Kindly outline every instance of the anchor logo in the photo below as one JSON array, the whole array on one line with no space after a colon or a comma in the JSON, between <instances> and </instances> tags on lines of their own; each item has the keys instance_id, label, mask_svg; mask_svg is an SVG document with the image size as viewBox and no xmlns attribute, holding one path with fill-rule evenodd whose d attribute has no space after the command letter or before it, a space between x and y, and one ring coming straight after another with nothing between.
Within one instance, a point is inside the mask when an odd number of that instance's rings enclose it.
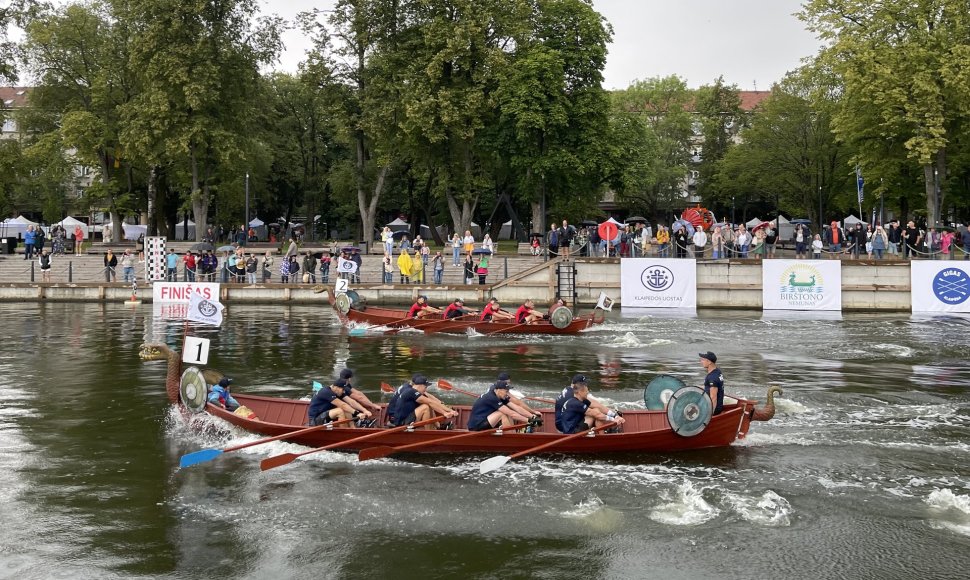
<instances>
[{"instance_id":1,"label":"anchor logo","mask_svg":"<svg viewBox=\"0 0 970 580\"><path fill-rule=\"evenodd\" d=\"M644 287L655 292L662 292L670 288L674 282L674 275L671 270L663 266L656 265L646 268L641 275L641 281Z\"/></svg>"},{"instance_id":2,"label":"anchor logo","mask_svg":"<svg viewBox=\"0 0 970 580\"><path fill-rule=\"evenodd\" d=\"M940 301L948 305L956 305L961 304L967 300L970 295L970 277L963 269L953 267L942 270L934 277L932 285L933 292Z\"/></svg>"}]
</instances>

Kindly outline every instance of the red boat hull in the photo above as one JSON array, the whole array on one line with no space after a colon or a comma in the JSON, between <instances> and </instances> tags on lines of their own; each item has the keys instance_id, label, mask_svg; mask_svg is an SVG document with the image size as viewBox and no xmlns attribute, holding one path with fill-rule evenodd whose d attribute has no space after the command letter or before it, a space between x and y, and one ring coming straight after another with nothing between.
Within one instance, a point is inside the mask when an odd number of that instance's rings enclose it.
<instances>
[{"instance_id":1,"label":"red boat hull","mask_svg":"<svg viewBox=\"0 0 970 580\"><path fill-rule=\"evenodd\" d=\"M746 435L750 424L754 402L741 400L735 405L725 406L724 412L714 417L702 432L692 437L679 436L673 432L664 411L626 411L623 433L599 434L593 437L578 438L553 447L548 452L555 454L594 454L628 452L654 452L658 453L727 446ZM433 442L466 432L462 430L427 430L401 431L349 445L346 449L356 451L366 447L407 445L420 442L428 444L415 451L434 453L498 453L509 454L529 449L565 436L555 431L553 410L543 410L544 426L532 434L510 432L444 441L439 444ZM283 435L306 427L308 401L233 394L239 403L250 408L259 419L253 420L236 415L209 403L206 410L211 414L252 432L267 436ZM385 431L377 428L357 429L338 428L324 429L286 440L310 447L338 444L367 434ZM464 426L470 414L469 406L452 406L460 413L456 425Z\"/></svg>"},{"instance_id":2,"label":"red boat hull","mask_svg":"<svg viewBox=\"0 0 970 580\"><path fill-rule=\"evenodd\" d=\"M345 323L363 323L371 325L401 328L411 327L428 332L440 333L463 334L470 328L482 334L575 334L601 321L594 319L594 315L574 319L565 328L557 328L548 321L538 321L532 324L518 324L514 322L481 321L477 318L446 319L436 318L407 318L407 311L403 310L367 306L366 310L351 309L346 315L337 313Z\"/></svg>"}]
</instances>

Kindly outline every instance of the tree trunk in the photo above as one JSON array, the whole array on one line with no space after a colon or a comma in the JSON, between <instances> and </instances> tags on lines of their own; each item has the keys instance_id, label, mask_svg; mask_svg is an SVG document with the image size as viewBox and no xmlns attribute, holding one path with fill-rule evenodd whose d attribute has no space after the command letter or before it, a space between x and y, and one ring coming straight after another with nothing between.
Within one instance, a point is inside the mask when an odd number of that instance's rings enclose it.
<instances>
[{"instance_id":1,"label":"tree trunk","mask_svg":"<svg viewBox=\"0 0 970 580\"><path fill-rule=\"evenodd\" d=\"M530 202L531 212L531 223L532 231L528 234L537 233L544 234L545 230L541 203L537 201Z\"/></svg>"},{"instance_id":2,"label":"tree trunk","mask_svg":"<svg viewBox=\"0 0 970 580\"><path fill-rule=\"evenodd\" d=\"M155 236L158 232L157 224L158 220L156 213L157 185L157 165L153 165L150 170L148 178L147 189L147 213L149 222L147 236Z\"/></svg>"},{"instance_id":3,"label":"tree trunk","mask_svg":"<svg viewBox=\"0 0 970 580\"><path fill-rule=\"evenodd\" d=\"M937 227L938 218L937 211L937 200L936 181L934 173L934 164L928 163L923 166L926 197L927 219L926 228Z\"/></svg>"},{"instance_id":4,"label":"tree trunk","mask_svg":"<svg viewBox=\"0 0 970 580\"><path fill-rule=\"evenodd\" d=\"M368 202L362 178L362 171L359 172L361 175L358 181L358 202L362 225L363 230L362 239L369 242L373 240L376 217L376 212L379 200L382 194L390 167L386 166L381 168L374 186L371 198Z\"/></svg>"}]
</instances>

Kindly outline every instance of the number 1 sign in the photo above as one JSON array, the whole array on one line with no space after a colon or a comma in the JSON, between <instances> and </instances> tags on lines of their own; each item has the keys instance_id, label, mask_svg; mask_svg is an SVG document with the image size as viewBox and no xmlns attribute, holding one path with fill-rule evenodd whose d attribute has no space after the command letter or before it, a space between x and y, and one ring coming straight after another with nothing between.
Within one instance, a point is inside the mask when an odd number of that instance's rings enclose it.
<instances>
[{"instance_id":1,"label":"number 1 sign","mask_svg":"<svg viewBox=\"0 0 970 580\"><path fill-rule=\"evenodd\" d=\"M209 339L191 336L185 336L182 357L182 361L186 363L202 365L207 364L210 343Z\"/></svg>"}]
</instances>

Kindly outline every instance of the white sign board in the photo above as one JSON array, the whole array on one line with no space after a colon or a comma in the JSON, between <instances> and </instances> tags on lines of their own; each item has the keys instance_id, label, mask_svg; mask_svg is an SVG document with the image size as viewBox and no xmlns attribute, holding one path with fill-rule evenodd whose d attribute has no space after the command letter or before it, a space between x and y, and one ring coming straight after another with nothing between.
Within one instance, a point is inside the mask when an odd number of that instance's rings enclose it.
<instances>
[{"instance_id":1,"label":"white sign board","mask_svg":"<svg viewBox=\"0 0 970 580\"><path fill-rule=\"evenodd\" d=\"M167 272L165 259L166 237L144 237L144 257L145 263L146 281L151 282L165 279Z\"/></svg>"},{"instance_id":2,"label":"white sign board","mask_svg":"<svg viewBox=\"0 0 970 580\"><path fill-rule=\"evenodd\" d=\"M970 262L960 261L940 261L914 260L910 262L911 274L911 292L912 312L937 313L945 312L962 313L970 313Z\"/></svg>"},{"instance_id":3,"label":"white sign board","mask_svg":"<svg viewBox=\"0 0 970 580\"><path fill-rule=\"evenodd\" d=\"M338 278L335 282L335 294L343 294L349 292L349 280L342 278Z\"/></svg>"},{"instance_id":4,"label":"white sign board","mask_svg":"<svg viewBox=\"0 0 970 580\"><path fill-rule=\"evenodd\" d=\"M205 338L190 336L185 336L182 357L182 361L186 363L200 365L206 365L208 359L210 340Z\"/></svg>"},{"instance_id":5,"label":"white sign board","mask_svg":"<svg viewBox=\"0 0 970 580\"><path fill-rule=\"evenodd\" d=\"M169 282L155 282L153 285L153 303L175 303L188 304L191 296L194 293L200 294L204 298L208 300L218 300L220 288L220 283Z\"/></svg>"},{"instance_id":6,"label":"white sign board","mask_svg":"<svg viewBox=\"0 0 970 580\"><path fill-rule=\"evenodd\" d=\"M696 308L696 261L692 259L659 259L639 258L629 259L623 258L621 262L621 303L624 308Z\"/></svg>"},{"instance_id":7,"label":"white sign board","mask_svg":"<svg viewBox=\"0 0 970 580\"><path fill-rule=\"evenodd\" d=\"M841 311L841 260L763 260L762 264L763 310L796 310Z\"/></svg>"}]
</instances>

